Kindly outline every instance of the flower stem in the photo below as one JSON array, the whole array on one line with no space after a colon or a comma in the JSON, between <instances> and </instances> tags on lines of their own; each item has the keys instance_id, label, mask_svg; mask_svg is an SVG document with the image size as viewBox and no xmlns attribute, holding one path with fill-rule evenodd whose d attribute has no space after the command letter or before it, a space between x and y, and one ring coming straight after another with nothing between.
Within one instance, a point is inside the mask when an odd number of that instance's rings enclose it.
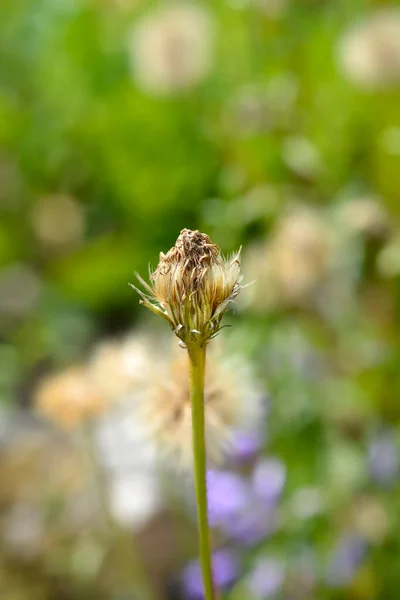
<instances>
[{"instance_id":1,"label":"flower stem","mask_svg":"<svg viewBox=\"0 0 400 600\"><path fill-rule=\"evenodd\" d=\"M215 600L211 566L210 539L208 523L208 508L206 476L205 422L204 413L204 388L205 366L206 348L194 345L188 346L189 360L190 394L192 413L193 456L199 539L199 554L206 600Z\"/></svg>"}]
</instances>

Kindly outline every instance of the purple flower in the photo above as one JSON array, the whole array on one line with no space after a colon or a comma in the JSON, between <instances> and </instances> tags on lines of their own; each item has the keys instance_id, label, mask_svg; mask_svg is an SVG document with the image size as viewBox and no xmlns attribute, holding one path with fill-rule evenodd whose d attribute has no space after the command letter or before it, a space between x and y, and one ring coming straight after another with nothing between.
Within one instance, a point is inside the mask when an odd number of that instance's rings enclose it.
<instances>
[{"instance_id":1,"label":"purple flower","mask_svg":"<svg viewBox=\"0 0 400 600\"><path fill-rule=\"evenodd\" d=\"M260 432L254 431L238 431L234 437L232 446L229 452L229 458L236 464L240 465L245 464L253 460L261 449L263 444L263 440Z\"/></svg>"},{"instance_id":2,"label":"purple flower","mask_svg":"<svg viewBox=\"0 0 400 600\"><path fill-rule=\"evenodd\" d=\"M233 518L242 511L248 503L251 491L243 478L233 472L225 471L209 470L207 474L208 502L208 507L209 523L211 527L215 527L219 526L228 519Z\"/></svg>"},{"instance_id":3,"label":"purple flower","mask_svg":"<svg viewBox=\"0 0 400 600\"><path fill-rule=\"evenodd\" d=\"M286 481L286 468L282 461L276 458L262 459L255 467L253 475L253 488L257 496L264 501L268 503L275 503L278 499L282 492Z\"/></svg>"},{"instance_id":4,"label":"purple flower","mask_svg":"<svg viewBox=\"0 0 400 600\"><path fill-rule=\"evenodd\" d=\"M376 437L370 444L368 450L368 463L370 475L374 481L383 486L390 485L399 476L399 456L397 446L391 434L387 432Z\"/></svg>"},{"instance_id":5,"label":"purple flower","mask_svg":"<svg viewBox=\"0 0 400 600\"><path fill-rule=\"evenodd\" d=\"M285 565L280 559L271 557L269 558L259 558L255 566L249 576L247 582L247 587L254 598L261 599L272 597L279 592L285 580Z\"/></svg>"},{"instance_id":6,"label":"purple flower","mask_svg":"<svg viewBox=\"0 0 400 600\"><path fill-rule=\"evenodd\" d=\"M221 589L228 588L235 582L239 574L240 566L237 555L233 552L225 548L226 549L220 549L213 553L212 558L212 568L214 581L216 586ZM184 593L184 597L193 600L202 600L204 597L204 589L203 585L200 565L198 560L193 560L184 568L182 579Z\"/></svg>"},{"instance_id":7,"label":"purple flower","mask_svg":"<svg viewBox=\"0 0 400 600\"><path fill-rule=\"evenodd\" d=\"M340 587L349 583L353 578L358 567L364 558L366 550L366 543L362 538L356 535L349 534L342 537L339 541L335 549L332 557L328 565L326 576L327 583L332 587Z\"/></svg>"},{"instance_id":8,"label":"purple flower","mask_svg":"<svg viewBox=\"0 0 400 600\"><path fill-rule=\"evenodd\" d=\"M269 506L261 502L257 499L253 497L242 511L233 517L225 520L223 524L223 530L228 537L233 541L244 546L251 546L259 542L274 533L278 527L278 515L275 507Z\"/></svg>"},{"instance_id":9,"label":"purple flower","mask_svg":"<svg viewBox=\"0 0 400 600\"><path fill-rule=\"evenodd\" d=\"M208 506L209 522L211 526L221 528L230 539L242 545L252 545L271 534L277 527L277 513L274 506L259 499L244 478L232 472L224 471L209 470L207 474L208 492Z\"/></svg>"}]
</instances>

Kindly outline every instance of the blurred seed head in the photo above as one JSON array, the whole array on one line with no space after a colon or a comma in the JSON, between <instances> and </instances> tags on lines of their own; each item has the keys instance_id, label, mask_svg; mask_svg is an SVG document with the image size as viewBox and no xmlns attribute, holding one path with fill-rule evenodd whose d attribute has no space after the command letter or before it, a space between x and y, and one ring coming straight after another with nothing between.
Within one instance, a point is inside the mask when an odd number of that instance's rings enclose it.
<instances>
[{"instance_id":1,"label":"blurred seed head","mask_svg":"<svg viewBox=\"0 0 400 600\"><path fill-rule=\"evenodd\" d=\"M258 310L263 310L281 305L304 305L312 301L315 292L329 274L331 264L333 247L331 233L326 222L318 213L306 208L297 208L281 218L271 236L270 241L266 244L258 244L248 251L245 257L245 269L250 280L256 282L246 290L247 301Z\"/></svg>"},{"instance_id":2,"label":"blurred seed head","mask_svg":"<svg viewBox=\"0 0 400 600\"><path fill-rule=\"evenodd\" d=\"M81 242L84 236L85 228L85 219L83 210L79 203L72 197L62 193L44 196L38 200L33 207L31 217L33 230L39 240L46 246L58 249L71 247Z\"/></svg>"},{"instance_id":3,"label":"blurred seed head","mask_svg":"<svg viewBox=\"0 0 400 600\"><path fill-rule=\"evenodd\" d=\"M272 259L275 275L278 280L278 284L284 296L295 299L303 297L311 292L325 276L328 271L331 251L329 230L323 219L315 212L305 209L300 209L289 214L282 219L273 237L272 254Z\"/></svg>"},{"instance_id":4,"label":"blurred seed head","mask_svg":"<svg viewBox=\"0 0 400 600\"><path fill-rule=\"evenodd\" d=\"M37 411L64 428L69 429L77 427L87 419L100 416L107 408L108 404L103 394L93 382L85 369L80 367L73 367L62 372L48 377L38 386L35 396L35 404Z\"/></svg>"},{"instance_id":5,"label":"blurred seed head","mask_svg":"<svg viewBox=\"0 0 400 600\"><path fill-rule=\"evenodd\" d=\"M206 7L200 4L179 2L163 6L150 12L137 22L132 31L129 43L129 51L133 78L141 89L149 93L158 95L169 94L184 91L201 82L208 73L212 65L213 52L214 24L211 14Z\"/></svg>"},{"instance_id":6,"label":"blurred seed head","mask_svg":"<svg viewBox=\"0 0 400 600\"><path fill-rule=\"evenodd\" d=\"M274 237L275 268L283 279L283 284L289 289L296 286L295 272L300 271L302 276L297 283L299 289L312 287L325 271L329 247L327 243L329 239L327 228L317 213L305 209L295 211L283 218L278 227Z\"/></svg>"},{"instance_id":7,"label":"blurred seed head","mask_svg":"<svg viewBox=\"0 0 400 600\"><path fill-rule=\"evenodd\" d=\"M338 60L345 76L355 84L367 89L387 87L400 83L400 10L393 8L378 11L367 16L363 21L352 26L339 42L338 51Z\"/></svg>"},{"instance_id":8,"label":"blurred seed head","mask_svg":"<svg viewBox=\"0 0 400 600\"><path fill-rule=\"evenodd\" d=\"M152 352L154 357L154 350L149 347L148 338L133 333L121 341L105 341L96 347L88 364L88 371L94 383L110 401L120 400L141 388L148 380L150 369Z\"/></svg>"},{"instance_id":9,"label":"blurred seed head","mask_svg":"<svg viewBox=\"0 0 400 600\"><path fill-rule=\"evenodd\" d=\"M248 365L242 356L232 357L220 356L215 360L218 349L212 348L207 363L204 397L205 409L205 432L207 456L210 464L222 464L233 442L235 432L240 428L245 430L257 426L262 415L261 395ZM188 469L192 464L192 440L191 407L189 394L188 363L187 353L182 353L170 363L156 366L157 374L153 379L148 392L145 394L139 407L138 417L142 420L160 452L161 456L179 468Z\"/></svg>"},{"instance_id":10,"label":"blurred seed head","mask_svg":"<svg viewBox=\"0 0 400 600\"><path fill-rule=\"evenodd\" d=\"M378 198L372 197L361 197L354 198L342 204L339 210L339 218L343 226L350 230L351 232L373 238L380 238L388 232L389 224L389 217L386 210Z\"/></svg>"},{"instance_id":11,"label":"blurred seed head","mask_svg":"<svg viewBox=\"0 0 400 600\"><path fill-rule=\"evenodd\" d=\"M239 282L240 268L239 253L226 260L221 255L218 246L214 244L206 234L185 229L180 234L174 247L165 255L161 252L158 267L151 276L152 287L138 277L148 294L145 294L133 286L142 298L141 303L155 313L166 319L174 332L185 345L204 345L219 332L222 318L229 305L237 296L241 288Z\"/></svg>"}]
</instances>

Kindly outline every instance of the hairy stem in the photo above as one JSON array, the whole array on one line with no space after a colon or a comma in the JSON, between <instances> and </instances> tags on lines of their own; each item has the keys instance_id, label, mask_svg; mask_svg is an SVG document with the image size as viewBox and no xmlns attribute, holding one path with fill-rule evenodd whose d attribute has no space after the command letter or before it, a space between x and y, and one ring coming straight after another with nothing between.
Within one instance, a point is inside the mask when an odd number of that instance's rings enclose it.
<instances>
[{"instance_id":1,"label":"hairy stem","mask_svg":"<svg viewBox=\"0 0 400 600\"><path fill-rule=\"evenodd\" d=\"M205 600L215 600L211 566L210 537L208 523L208 511L206 471L205 427L204 408L204 385L206 348L195 345L188 347L189 359L190 393L192 416L193 458L198 525L199 539L199 552L205 595Z\"/></svg>"}]
</instances>

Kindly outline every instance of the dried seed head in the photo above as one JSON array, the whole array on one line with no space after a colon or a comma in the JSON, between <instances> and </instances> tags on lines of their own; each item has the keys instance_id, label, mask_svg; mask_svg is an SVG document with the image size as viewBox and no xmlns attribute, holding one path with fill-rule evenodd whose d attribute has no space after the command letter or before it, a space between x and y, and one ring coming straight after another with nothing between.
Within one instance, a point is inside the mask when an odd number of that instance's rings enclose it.
<instances>
[{"instance_id":1,"label":"dried seed head","mask_svg":"<svg viewBox=\"0 0 400 600\"><path fill-rule=\"evenodd\" d=\"M41 413L66 429L74 428L86 419L101 415L106 409L108 404L103 395L87 374L84 368L74 367L65 371L47 378L39 385L35 398L36 409Z\"/></svg>"},{"instance_id":2,"label":"dried seed head","mask_svg":"<svg viewBox=\"0 0 400 600\"><path fill-rule=\"evenodd\" d=\"M135 288L142 297L142 303L148 308L166 319L175 333L185 345L198 344L203 346L218 333L223 315L231 301L235 299L241 288L239 282L240 268L239 253L227 261L222 257L219 249L205 233L183 229L180 234L174 247L165 255L161 252L158 266L150 278L152 285L148 285L138 276L147 291L148 295Z\"/></svg>"}]
</instances>

